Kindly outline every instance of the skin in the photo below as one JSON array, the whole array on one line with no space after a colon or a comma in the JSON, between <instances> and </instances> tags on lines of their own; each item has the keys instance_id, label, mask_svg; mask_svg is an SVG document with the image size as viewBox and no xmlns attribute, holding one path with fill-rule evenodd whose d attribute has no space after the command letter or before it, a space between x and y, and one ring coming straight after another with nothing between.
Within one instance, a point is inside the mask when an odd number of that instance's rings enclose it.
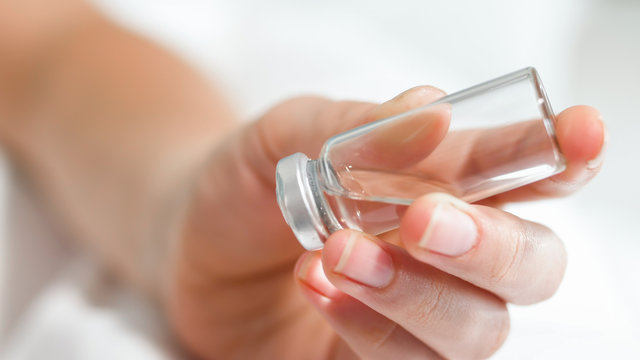
<instances>
[{"instance_id":1,"label":"skin","mask_svg":"<svg viewBox=\"0 0 640 360\"><path fill-rule=\"evenodd\" d=\"M507 202L562 196L576 191L599 171L606 132L596 109L585 106L571 107L558 115L558 140L569 164L565 173L469 206L442 196L422 196L407 210L399 230L378 238L347 230L332 234L322 252L304 253L282 219L275 198L274 170L278 158L299 151L316 157L324 140L351 127L424 105L443 94L430 86L413 89L381 105L304 96L283 102L249 125L240 125L221 94L173 55L111 24L82 3L71 0L56 2L5 2L0 5L0 52L7 55L0 58L0 141L19 172L78 245L97 256L123 280L161 305L177 339L194 357L216 359L293 359L484 358L498 350L510 328L506 303L533 304L553 295L563 276L567 258L562 243L548 228L511 215L496 207ZM476 231L464 252L453 256L419 247L427 227L434 225L445 235L449 229L434 216L438 204L451 205L471 219ZM392 270L374 280L374 286L343 272L357 264ZM347 243L366 250L346 253Z\"/></svg>"}]
</instances>

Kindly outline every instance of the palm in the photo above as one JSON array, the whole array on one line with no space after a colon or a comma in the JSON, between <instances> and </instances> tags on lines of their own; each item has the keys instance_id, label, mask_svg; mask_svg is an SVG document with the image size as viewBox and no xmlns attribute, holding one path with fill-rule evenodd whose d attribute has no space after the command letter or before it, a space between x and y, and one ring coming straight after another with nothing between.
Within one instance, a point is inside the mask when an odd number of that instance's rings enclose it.
<instances>
[{"instance_id":1,"label":"palm","mask_svg":"<svg viewBox=\"0 0 640 360\"><path fill-rule=\"evenodd\" d=\"M274 174L275 163L268 158L270 150L255 145L260 126L251 126L222 145L196 183L192 202L187 216L184 236L177 253L174 284L170 292L170 312L179 334L188 345L201 355L244 358L271 358L267 354L275 351L281 356L295 344L303 344L302 339L314 338L315 354L321 354L328 349L333 337L332 332L297 290L291 273L296 260L303 251L282 218L276 202ZM309 355L309 343L305 341L298 354L294 349L290 354L291 358L296 359ZM306 144L313 151L318 151L321 143L319 139L316 144Z\"/></svg>"}]
</instances>

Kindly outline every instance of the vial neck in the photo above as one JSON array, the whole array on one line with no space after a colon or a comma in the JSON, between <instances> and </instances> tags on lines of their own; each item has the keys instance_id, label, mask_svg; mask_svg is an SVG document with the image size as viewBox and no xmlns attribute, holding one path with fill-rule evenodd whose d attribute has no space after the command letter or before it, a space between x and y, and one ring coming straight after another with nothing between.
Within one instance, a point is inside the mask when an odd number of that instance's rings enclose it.
<instances>
[{"instance_id":1,"label":"vial neck","mask_svg":"<svg viewBox=\"0 0 640 360\"><path fill-rule=\"evenodd\" d=\"M321 157L321 159L309 161L307 165L307 172L309 179L312 194L318 210L321 220L328 232L330 234L343 228L335 215L326 198L326 190L329 189L337 183L337 179L333 170L328 162L323 161Z\"/></svg>"}]
</instances>

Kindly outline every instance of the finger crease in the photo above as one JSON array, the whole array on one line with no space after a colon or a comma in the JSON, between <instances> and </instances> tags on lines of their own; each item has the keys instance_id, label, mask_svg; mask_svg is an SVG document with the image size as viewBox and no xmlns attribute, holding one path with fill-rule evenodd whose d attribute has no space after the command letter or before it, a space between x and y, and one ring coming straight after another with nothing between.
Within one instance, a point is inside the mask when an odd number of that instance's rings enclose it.
<instances>
[{"instance_id":1,"label":"finger crease","mask_svg":"<svg viewBox=\"0 0 640 360\"><path fill-rule=\"evenodd\" d=\"M378 340L374 342L374 349L378 350L380 349L391 339L398 328L398 324L392 321L390 321L391 325L382 335Z\"/></svg>"},{"instance_id":2,"label":"finger crease","mask_svg":"<svg viewBox=\"0 0 640 360\"><path fill-rule=\"evenodd\" d=\"M512 272L521 256L520 256L522 249L523 244L525 240L521 238L524 235L520 235L515 242L513 251L509 263L501 269L501 270L494 279L499 284L503 284L508 276Z\"/></svg>"}]
</instances>

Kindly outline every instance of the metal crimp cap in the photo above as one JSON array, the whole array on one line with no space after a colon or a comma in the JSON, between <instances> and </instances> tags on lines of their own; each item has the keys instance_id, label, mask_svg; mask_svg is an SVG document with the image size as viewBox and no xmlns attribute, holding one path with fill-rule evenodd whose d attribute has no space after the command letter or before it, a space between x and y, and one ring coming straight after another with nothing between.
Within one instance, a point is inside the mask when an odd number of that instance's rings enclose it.
<instances>
[{"instance_id":1,"label":"metal crimp cap","mask_svg":"<svg viewBox=\"0 0 640 360\"><path fill-rule=\"evenodd\" d=\"M286 222L290 226L301 245L309 251L320 249L324 246L324 241L329 235L328 231L323 222L316 198L320 194L313 166L314 162L302 153L296 153L279 160L276 169L276 191L278 203Z\"/></svg>"}]
</instances>

